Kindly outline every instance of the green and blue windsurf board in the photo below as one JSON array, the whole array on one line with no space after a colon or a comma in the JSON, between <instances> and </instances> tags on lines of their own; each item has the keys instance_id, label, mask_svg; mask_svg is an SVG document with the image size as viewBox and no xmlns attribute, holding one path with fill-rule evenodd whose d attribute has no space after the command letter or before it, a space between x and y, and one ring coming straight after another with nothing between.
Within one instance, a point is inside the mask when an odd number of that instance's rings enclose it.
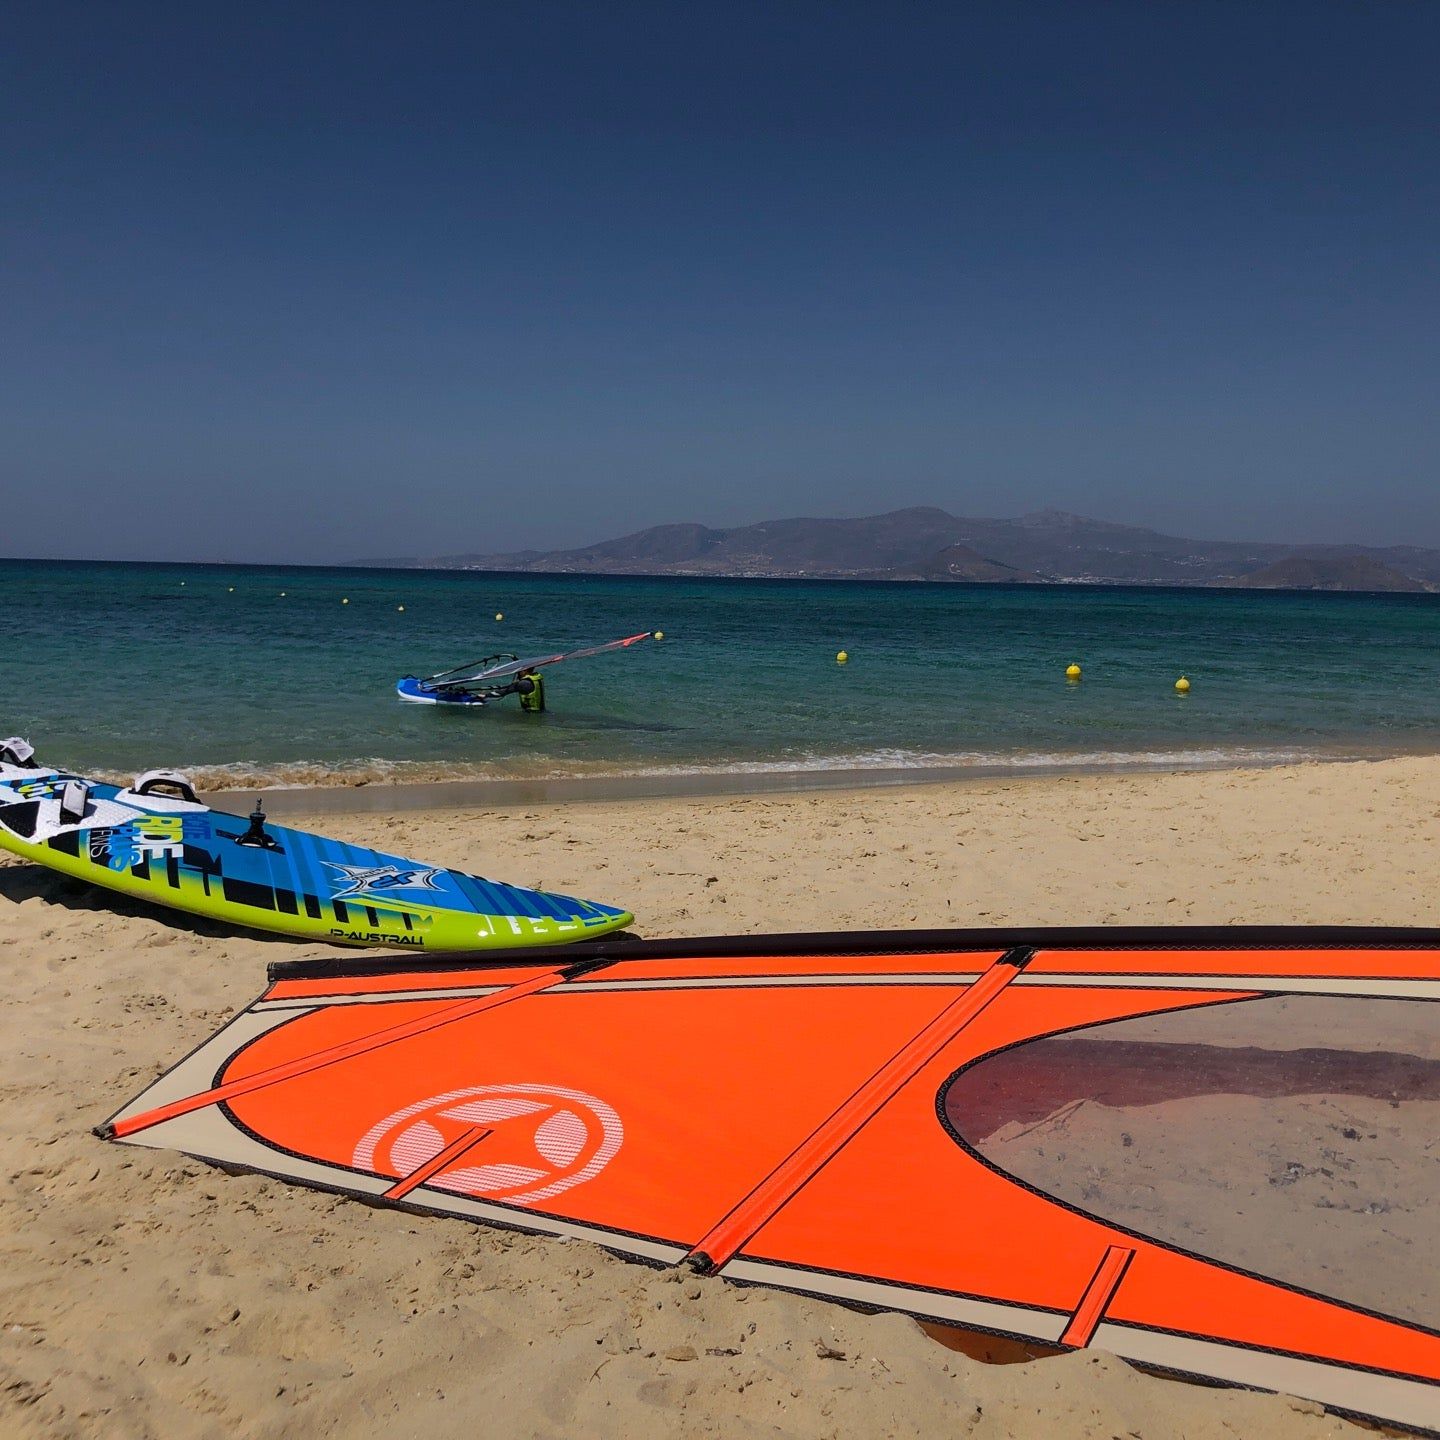
<instances>
[{"instance_id":1,"label":"green and blue windsurf board","mask_svg":"<svg viewBox=\"0 0 1440 1440\"><path fill-rule=\"evenodd\" d=\"M197 800L184 778L154 771L124 789L32 763L29 746L12 740L0 754L0 846L28 860L128 895L205 917L301 938L353 946L388 945L438 951L466 951L557 944L604 935L633 923L633 915L616 907L516 886L267 823L258 813L249 820L211 809Z\"/></svg>"}]
</instances>

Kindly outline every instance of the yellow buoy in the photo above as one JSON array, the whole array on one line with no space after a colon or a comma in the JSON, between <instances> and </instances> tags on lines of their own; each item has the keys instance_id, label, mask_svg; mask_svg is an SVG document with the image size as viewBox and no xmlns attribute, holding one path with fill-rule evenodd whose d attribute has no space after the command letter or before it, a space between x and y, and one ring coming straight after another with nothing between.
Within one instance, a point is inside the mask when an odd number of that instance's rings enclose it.
<instances>
[{"instance_id":1,"label":"yellow buoy","mask_svg":"<svg viewBox=\"0 0 1440 1440\"><path fill-rule=\"evenodd\" d=\"M1175 690L1180 693L1188 693L1191 687L1191 683L1185 676L1181 676L1175 683Z\"/></svg>"},{"instance_id":2,"label":"yellow buoy","mask_svg":"<svg viewBox=\"0 0 1440 1440\"><path fill-rule=\"evenodd\" d=\"M236 587L233 586L228 587L229 593L234 593Z\"/></svg>"},{"instance_id":3,"label":"yellow buoy","mask_svg":"<svg viewBox=\"0 0 1440 1440\"><path fill-rule=\"evenodd\" d=\"M837 663L844 664L848 662L849 657L847 651L842 650L837 653L836 658Z\"/></svg>"},{"instance_id":4,"label":"yellow buoy","mask_svg":"<svg viewBox=\"0 0 1440 1440\"><path fill-rule=\"evenodd\" d=\"M397 607L397 611L403 613L406 607L402 604Z\"/></svg>"},{"instance_id":5,"label":"yellow buoy","mask_svg":"<svg viewBox=\"0 0 1440 1440\"><path fill-rule=\"evenodd\" d=\"M1081 668L1078 664L1072 663L1067 668L1065 672L1066 678L1072 680L1077 680L1081 678L1082 672Z\"/></svg>"},{"instance_id":6,"label":"yellow buoy","mask_svg":"<svg viewBox=\"0 0 1440 1440\"><path fill-rule=\"evenodd\" d=\"M495 614L495 618L496 622L504 620L504 616L503 612L498 612Z\"/></svg>"},{"instance_id":7,"label":"yellow buoy","mask_svg":"<svg viewBox=\"0 0 1440 1440\"><path fill-rule=\"evenodd\" d=\"M341 601L342 605L348 605L350 602L348 597L344 597Z\"/></svg>"},{"instance_id":8,"label":"yellow buoy","mask_svg":"<svg viewBox=\"0 0 1440 1440\"><path fill-rule=\"evenodd\" d=\"M657 641L661 641L665 638L663 631L658 630L653 633L653 639Z\"/></svg>"},{"instance_id":9,"label":"yellow buoy","mask_svg":"<svg viewBox=\"0 0 1440 1440\"><path fill-rule=\"evenodd\" d=\"M279 592L281 598L285 598L288 592Z\"/></svg>"}]
</instances>

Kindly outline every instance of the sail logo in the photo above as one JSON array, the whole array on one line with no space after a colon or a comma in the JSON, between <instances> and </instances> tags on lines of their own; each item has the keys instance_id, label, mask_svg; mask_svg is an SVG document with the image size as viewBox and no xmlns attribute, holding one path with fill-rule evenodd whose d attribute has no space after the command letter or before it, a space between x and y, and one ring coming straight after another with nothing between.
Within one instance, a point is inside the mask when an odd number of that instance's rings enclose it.
<instances>
[{"instance_id":1,"label":"sail logo","mask_svg":"<svg viewBox=\"0 0 1440 1440\"><path fill-rule=\"evenodd\" d=\"M391 864L369 867L351 866L328 861L323 863L339 873L339 881L344 887L332 891L332 899L343 899L362 894L379 894L410 889L440 890L433 878L441 872L434 868L398 866Z\"/></svg>"},{"instance_id":2,"label":"sail logo","mask_svg":"<svg viewBox=\"0 0 1440 1440\"><path fill-rule=\"evenodd\" d=\"M593 1095L564 1087L529 1084L506 1084L457 1089L400 1108L371 1128L356 1145L352 1161L357 1168L463 1195L521 1206L545 1201L594 1178L608 1165L623 1144L623 1125L613 1108Z\"/></svg>"}]
</instances>

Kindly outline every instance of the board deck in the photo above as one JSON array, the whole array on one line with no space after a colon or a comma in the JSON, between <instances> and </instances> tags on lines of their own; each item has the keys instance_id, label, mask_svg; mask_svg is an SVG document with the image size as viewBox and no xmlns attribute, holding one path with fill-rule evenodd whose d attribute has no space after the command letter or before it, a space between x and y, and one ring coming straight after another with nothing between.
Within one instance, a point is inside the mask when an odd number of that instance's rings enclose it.
<instances>
[{"instance_id":1,"label":"board deck","mask_svg":"<svg viewBox=\"0 0 1440 1440\"><path fill-rule=\"evenodd\" d=\"M635 917L617 907L520 887L266 823L273 849L242 843L248 820L168 795L137 793L56 770L0 764L0 846L26 859L83 880L196 915L303 938L353 946L387 945L434 951L505 949L592 938L625 928ZM67 823L60 810L65 786L78 780L87 787L83 815Z\"/></svg>"}]
</instances>

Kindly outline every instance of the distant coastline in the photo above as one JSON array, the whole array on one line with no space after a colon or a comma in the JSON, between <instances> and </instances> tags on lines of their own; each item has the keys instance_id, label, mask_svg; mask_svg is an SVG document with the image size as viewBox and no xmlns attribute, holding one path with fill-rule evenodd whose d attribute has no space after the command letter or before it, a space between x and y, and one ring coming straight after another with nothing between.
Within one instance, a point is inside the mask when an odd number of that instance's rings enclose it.
<instances>
[{"instance_id":1,"label":"distant coastline","mask_svg":"<svg viewBox=\"0 0 1440 1440\"><path fill-rule=\"evenodd\" d=\"M1008 520L963 518L929 506L852 519L790 518L723 530L694 523L657 526L576 549L357 560L359 566L563 575L671 576L748 579L829 579L983 584L1158 585L1416 594L1440 591L1440 550L1413 546L1321 545L1188 539L1048 509Z\"/></svg>"}]
</instances>

